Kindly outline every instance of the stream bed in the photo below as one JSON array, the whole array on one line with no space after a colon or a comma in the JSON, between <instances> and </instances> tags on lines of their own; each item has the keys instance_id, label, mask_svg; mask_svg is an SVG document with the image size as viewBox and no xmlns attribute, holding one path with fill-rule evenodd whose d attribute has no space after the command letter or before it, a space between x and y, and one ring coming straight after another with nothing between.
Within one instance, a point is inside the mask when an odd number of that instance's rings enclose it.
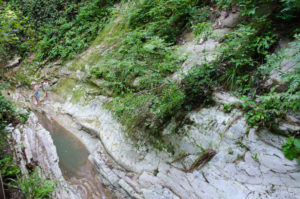
<instances>
[{"instance_id":1,"label":"stream bed","mask_svg":"<svg viewBox=\"0 0 300 199\"><path fill-rule=\"evenodd\" d=\"M105 189L102 183L95 175L94 169L90 161L88 160L89 152L83 143L75 136L65 128L59 124L54 120L49 119L47 116L41 113L36 113L39 119L39 121L45 129L49 131L53 140L59 159L59 166L65 179L72 185L76 185L80 191L85 193L83 198L92 198L111 199L112 197L108 190Z\"/></svg>"}]
</instances>

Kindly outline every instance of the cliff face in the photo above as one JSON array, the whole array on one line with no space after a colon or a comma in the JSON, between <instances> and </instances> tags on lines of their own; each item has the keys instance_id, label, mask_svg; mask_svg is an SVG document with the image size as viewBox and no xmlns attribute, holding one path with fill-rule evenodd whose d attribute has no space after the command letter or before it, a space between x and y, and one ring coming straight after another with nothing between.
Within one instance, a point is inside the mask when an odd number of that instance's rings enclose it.
<instances>
[{"instance_id":1,"label":"cliff face","mask_svg":"<svg viewBox=\"0 0 300 199\"><path fill-rule=\"evenodd\" d=\"M15 129L11 129L11 133L13 142L12 144L14 147L17 162L19 162L23 171L27 173L27 165L39 165L41 169L43 177L51 179L57 182L57 188L53 195L56 198L80 198L79 193L76 193L75 189L70 186L65 180L62 174L58 164L59 160L56 150L49 132L44 129L39 123L37 118L34 113L30 113L27 124L19 127ZM65 191L68 189L70 191Z\"/></svg>"},{"instance_id":2,"label":"cliff face","mask_svg":"<svg viewBox=\"0 0 300 199\"><path fill-rule=\"evenodd\" d=\"M64 157L59 158L52 138L50 134L40 123L52 125L51 120L40 118L40 122L35 113L31 113L26 124L18 127L14 129L10 129L12 137L12 141L11 145L14 146L14 151L16 160L20 165L22 171L28 174L28 169L35 165L39 166L41 170L39 171L42 179L44 178L52 180L55 182L55 190L53 194L53 198L63 199L66 198L76 199L83 198L111 198L102 187L100 181L95 181L95 178L90 174L95 169L88 164L78 169L82 170L84 169L88 171L77 171L79 174L71 176L71 179L67 179L62 174L59 163ZM86 177L78 177L83 174Z\"/></svg>"}]
</instances>

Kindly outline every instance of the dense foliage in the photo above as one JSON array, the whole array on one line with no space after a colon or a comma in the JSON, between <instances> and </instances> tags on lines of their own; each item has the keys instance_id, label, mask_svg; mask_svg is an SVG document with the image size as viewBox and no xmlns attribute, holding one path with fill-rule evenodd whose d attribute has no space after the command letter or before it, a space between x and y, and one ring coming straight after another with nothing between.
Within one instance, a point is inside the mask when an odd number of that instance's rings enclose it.
<instances>
[{"instance_id":1,"label":"dense foliage","mask_svg":"<svg viewBox=\"0 0 300 199\"><path fill-rule=\"evenodd\" d=\"M38 56L41 59L50 58L48 59L67 58L72 58L75 54L80 52L88 46L95 38L100 30L102 30L110 15L112 11L113 1L93 0L89 1L83 1L78 4L73 3L69 3L67 7L65 7L63 14L58 17L55 17L53 22L48 24L44 24L40 29L40 33L42 34L42 40L38 42L37 46Z\"/></svg>"},{"instance_id":2,"label":"dense foliage","mask_svg":"<svg viewBox=\"0 0 300 199\"><path fill-rule=\"evenodd\" d=\"M227 7L236 6L240 7L243 15L247 16L238 26L233 32L227 34L221 39L223 42L220 49L220 55L215 65L218 72L218 83L233 91L244 100L242 107L246 114L246 118L250 127L262 127L273 128L277 126L279 121L284 118L286 113L300 110L299 101L300 97L299 88L300 73L299 68L299 43L300 45L299 36L296 35L296 40L291 48L286 49L285 52L281 52L270 54L274 49L274 47L279 37L278 32L282 32L283 21L290 22L294 20L299 12L300 5L283 1L275 7L272 2L266 1L218 1L219 5ZM283 60L291 57L296 66L294 73L287 73L282 77L285 82L289 82L287 88L281 92L277 91L278 83L273 84L271 88L265 88L264 84L269 78L270 72L274 69L279 67ZM273 5L273 9L277 11L272 15L269 13L264 13L260 11L261 7L267 7ZM295 33L300 30L295 27L289 27L284 31L288 31L286 36ZM295 53L290 57L287 57L286 52L291 50Z\"/></svg>"},{"instance_id":3,"label":"dense foliage","mask_svg":"<svg viewBox=\"0 0 300 199\"><path fill-rule=\"evenodd\" d=\"M296 41L293 43L291 48L289 48L282 52L277 53L267 56L266 63L259 68L262 76L268 76L271 70L276 69L283 61L283 60L288 58L292 60L292 63L296 65L295 70L291 73L287 73L282 76L282 79L289 85L283 90L277 89L281 85L276 84L267 92L262 96L257 97L256 102L252 99L248 98L244 98L245 102L244 107L247 112L247 119L250 125L256 127L266 127L271 128L276 126L280 120L280 119L284 118L287 112L295 112L300 110L300 67L299 63L300 53L300 43L299 36L296 36ZM290 56L286 56L286 52L296 52Z\"/></svg>"},{"instance_id":4,"label":"dense foliage","mask_svg":"<svg viewBox=\"0 0 300 199\"><path fill-rule=\"evenodd\" d=\"M300 110L299 89L300 74L298 66L293 73L285 74L282 78L286 87L280 90L282 82L275 82L269 87L264 86L270 75L270 71L279 67L282 61L287 58L285 52L275 52L275 48L282 37L295 40L293 46L288 49L296 52L291 57L295 63L299 64L299 25L300 3L296 0L281 0L276 2L268 0L217 0L211 1L189 0L148 0L128 1L125 6L116 9L117 0L87 0L83 1L71 0L66 1L58 0L41 0L37 1L29 0L13 0L1 7L1 21L10 20L12 25L4 26L0 33L10 35L6 42L2 41L6 49L13 49L17 45L19 54L26 54L33 47L39 60L69 59L89 46L99 33L101 37L109 37L103 45L110 45L100 59L94 62L88 81L96 85L101 94L113 97L106 105L133 135L137 132L145 132L142 136L160 136L163 128L172 119L181 118L186 112L198 107L212 103L211 96L214 88L218 88L233 92L244 101L240 108L245 111L247 121L250 127L263 128L274 128L279 122L285 118L287 112L291 113ZM186 58L179 54L175 45L181 42L181 36L186 31L193 31L196 38L201 38L201 42L213 37L220 42L216 60L209 63L196 66L179 81L174 81L174 74ZM240 22L228 33L219 38L213 35L213 24L222 11L236 10L241 12ZM101 31L110 25L116 12L118 12L119 17L112 32ZM27 65L34 76L36 65ZM226 105L224 109L229 112L232 105ZM8 13L15 13L12 19ZM21 15L27 16L19 21ZM26 75L19 73L22 77Z\"/></svg>"},{"instance_id":5,"label":"dense foliage","mask_svg":"<svg viewBox=\"0 0 300 199\"><path fill-rule=\"evenodd\" d=\"M12 58L14 53L18 54L24 57L29 50L34 46L35 32L32 26L29 22L28 18L23 17L21 13L17 11L13 11L12 7L5 3L2 7L0 1L0 63L5 62Z\"/></svg>"},{"instance_id":6,"label":"dense foliage","mask_svg":"<svg viewBox=\"0 0 300 199\"><path fill-rule=\"evenodd\" d=\"M191 110L191 109L201 105L202 104L207 104L211 102L212 101L211 97L213 89L215 85L215 78L214 80L215 71L214 67L208 65L204 65L202 66L197 66L190 70L188 75L186 76L182 82L183 87L185 95L187 96L185 99L185 107L187 110Z\"/></svg>"},{"instance_id":7,"label":"dense foliage","mask_svg":"<svg viewBox=\"0 0 300 199\"><path fill-rule=\"evenodd\" d=\"M137 29L145 31L147 36L158 36L167 42L172 43L176 42L178 36L187 25L190 20L192 7L194 5L193 1L185 0L144 0L142 1L137 1L136 5L131 9L129 16L129 23L131 27Z\"/></svg>"},{"instance_id":8,"label":"dense foliage","mask_svg":"<svg viewBox=\"0 0 300 199\"><path fill-rule=\"evenodd\" d=\"M170 77L178 68L184 59L175 53L175 48L170 46L176 42L179 35L185 27L189 26L189 21L192 17L192 6L195 4L188 0L150 1L147 0L143 1L137 1L134 6L130 9L124 18L128 18L129 29L127 30L126 35L117 42L118 50L113 51L106 57L102 63L93 68L91 75L97 79L101 79L101 88L107 88L111 91L113 96L117 96L112 103L108 105L120 120L128 129L131 132L141 128L154 134L159 134L163 125L181 109L186 100L185 92L183 91L182 86L172 82Z\"/></svg>"},{"instance_id":9,"label":"dense foliage","mask_svg":"<svg viewBox=\"0 0 300 199\"><path fill-rule=\"evenodd\" d=\"M16 109L14 105L6 98L0 94L0 129L2 130L10 123L12 123L14 125L19 123L22 122L22 123L26 121L28 116L28 113L26 112L16 112Z\"/></svg>"},{"instance_id":10,"label":"dense foliage","mask_svg":"<svg viewBox=\"0 0 300 199\"><path fill-rule=\"evenodd\" d=\"M58 0L50 0L52 1L42 0L37 1L29 0L14 0L4 3L0 8L0 23L2 24L0 30L0 35L3 35L0 40L3 45L0 49L5 55L18 54L22 56L32 52L36 51L37 56L40 60L49 59L51 60L60 58L69 59L86 48L97 35L100 30L102 30L109 17L113 11L114 3L118 1L110 0L111 1L100 0L88 0L84 1L70 0L66 1Z\"/></svg>"},{"instance_id":11,"label":"dense foliage","mask_svg":"<svg viewBox=\"0 0 300 199\"><path fill-rule=\"evenodd\" d=\"M233 91L245 101L241 108L246 112L247 121L251 127L266 127L270 128L283 118L286 111L298 110L299 89L296 85L299 80L298 72L286 78L293 82L287 91L280 93L274 92L275 88L267 89L262 86L268 78L268 74L262 68L270 68L271 56L269 52L273 52L280 36L278 32L286 31L291 36L298 31L295 27L284 28L283 23L294 22L299 12L299 5L295 2L281 1L278 5L266 0L256 1L215 1L220 8L229 9L236 7L241 11L243 16L239 25L231 32L218 39L222 42L219 51L219 55L214 63L196 66L186 75L181 83L175 82L171 79L173 72L177 70L182 58L174 53L174 48L169 44L174 44L184 29L192 28L196 37L207 39L212 35L211 19L215 18L216 12L210 9L211 3L194 1L177 0L163 1L137 1L127 14L129 29L123 39L116 45L118 50L114 51L105 58L104 62L93 68L92 76L97 79L101 89L107 88L112 91L111 95L118 96L108 106L126 127L130 131L140 127L151 132L159 132L163 125L181 112L192 109L203 104L212 103L211 96L214 85ZM274 14L262 12L264 7L272 7ZM282 56L281 61L286 57Z\"/></svg>"}]
</instances>

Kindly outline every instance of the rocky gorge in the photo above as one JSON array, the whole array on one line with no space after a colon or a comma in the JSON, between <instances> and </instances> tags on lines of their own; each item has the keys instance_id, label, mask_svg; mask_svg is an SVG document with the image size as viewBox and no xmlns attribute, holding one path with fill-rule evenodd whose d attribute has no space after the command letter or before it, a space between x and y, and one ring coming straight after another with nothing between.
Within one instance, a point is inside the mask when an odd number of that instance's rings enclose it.
<instances>
[{"instance_id":1,"label":"rocky gorge","mask_svg":"<svg viewBox=\"0 0 300 199\"><path fill-rule=\"evenodd\" d=\"M244 102L228 91L217 88L213 89L212 99L214 103L207 106L201 106L189 111L180 120L173 118L163 127L161 140L168 146L161 149L144 140L136 140L131 138L124 127L105 106L107 102L111 102L114 98L108 89L103 88L101 92L95 88L103 85L103 81L90 78L89 73L94 66L103 63L102 58L113 50L114 45L108 45L110 36L112 38L120 26L120 19L116 18L105 31L106 37L96 42L74 59L65 63L59 61L48 63L36 72L32 79L47 77L52 87L51 100L42 102L40 107L36 106L30 89L21 87L3 91L2 94L22 107L31 111L27 124L9 128L17 160L25 171L28 164L37 163L46 177L58 181L52 198L121 198L154 199L255 199L259 198L268 199L296 199L300 197L300 167L298 161L286 159L281 149L288 135L300 135L300 122L299 113L287 114L287 119L281 121L278 129L252 128L247 123L244 112L237 106L233 106L229 112L224 109L227 104L236 105ZM180 39L177 50L186 57L180 68L168 78L180 82L189 71L197 65L213 62L218 56L221 42L219 38L228 33L241 21L241 12L233 12L222 12L211 25L213 29L209 38L197 38L190 32L184 33ZM81 151L86 150L84 163L77 168L71 176L67 176L59 164L65 157L59 157L52 132L55 127L59 134L66 134L70 137L58 139L76 139ZM267 87L275 83L281 84L281 73L295 71L298 64L294 64L288 56L277 69L272 71ZM18 62L5 74L8 78L16 71L22 70L23 64ZM292 41L283 41L278 44L278 51L294 45ZM287 51L290 56L296 51ZM74 156L81 156L77 152Z\"/></svg>"}]
</instances>

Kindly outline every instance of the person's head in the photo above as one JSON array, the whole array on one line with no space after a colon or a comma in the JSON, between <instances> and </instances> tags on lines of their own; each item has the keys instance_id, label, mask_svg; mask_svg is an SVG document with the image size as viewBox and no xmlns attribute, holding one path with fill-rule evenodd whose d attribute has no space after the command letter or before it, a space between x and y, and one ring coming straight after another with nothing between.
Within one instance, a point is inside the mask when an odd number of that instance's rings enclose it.
<instances>
[{"instance_id":1,"label":"person's head","mask_svg":"<svg viewBox=\"0 0 300 199\"><path fill-rule=\"evenodd\" d=\"M37 82L32 82L31 85L33 88L36 84L37 86Z\"/></svg>"},{"instance_id":2,"label":"person's head","mask_svg":"<svg viewBox=\"0 0 300 199\"><path fill-rule=\"evenodd\" d=\"M35 90L39 88L39 86L38 82L33 82L32 85Z\"/></svg>"}]
</instances>

